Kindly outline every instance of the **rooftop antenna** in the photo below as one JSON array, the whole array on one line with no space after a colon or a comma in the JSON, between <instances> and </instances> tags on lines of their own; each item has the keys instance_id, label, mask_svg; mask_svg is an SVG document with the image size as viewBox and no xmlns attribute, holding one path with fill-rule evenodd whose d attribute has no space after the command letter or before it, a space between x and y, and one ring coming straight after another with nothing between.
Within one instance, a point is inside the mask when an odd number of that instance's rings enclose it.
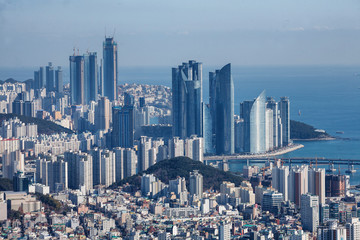
<instances>
[{"instance_id":1,"label":"rooftop antenna","mask_svg":"<svg viewBox=\"0 0 360 240\"><path fill-rule=\"evenodd\" d=\"M79 55L79 47L77 50L77 54Z\"/></svg>"},{"instance_id":2,"label":"rooftop antenna","mask_svg":"<svg viewBox=\"0 0 360 240\"><path fill-rule=\"evenodd\" d=\"M116 31L116 28L114 28L113 37L112 35L113 39Z\"/></svg>"},{"instance_id":3,"label":"rooftop antenna","mask_svg":"<svg viewBox=\"0 0 360 240\"><path fill-rule=\"evenodd\" d=\"M73 52L73 56L77 55L76 54L76 50L74 45Z\"/></svg>"}]
</instances>

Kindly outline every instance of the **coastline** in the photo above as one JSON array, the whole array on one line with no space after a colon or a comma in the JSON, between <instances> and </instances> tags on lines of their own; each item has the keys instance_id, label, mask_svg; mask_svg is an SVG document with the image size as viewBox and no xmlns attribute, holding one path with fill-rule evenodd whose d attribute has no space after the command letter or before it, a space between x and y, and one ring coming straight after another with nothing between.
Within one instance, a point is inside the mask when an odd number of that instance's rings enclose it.
<instances>
[{"instance_id":1,"label":"coastline","mask_svg":"<svg viewBox=\"0 0 360 240\"><path fill-rule=\"evenodd\" d=\"M263 158L274 157L280 155L286 154L286 153L294 151L304 147L304 145L300 144L292 144L292 145L273 151L267 153L257 154L246 155L244 154L232 155L228 155L208 156L204 156L204 160L221 160L226 159L230 160L234 159L250 159Z\"/></svg>"},{"instance_id":2,"label":"coastline","mask_svg":"<svg viewBox=\"0 0 360 240\"><path fill-rule=\"evenodd\" d=\"M301 139L291 139L294 141L330 141L339 139L340 138L332 137L326 137L324 138L317 138Z\"/></svg>"}]
</instances>

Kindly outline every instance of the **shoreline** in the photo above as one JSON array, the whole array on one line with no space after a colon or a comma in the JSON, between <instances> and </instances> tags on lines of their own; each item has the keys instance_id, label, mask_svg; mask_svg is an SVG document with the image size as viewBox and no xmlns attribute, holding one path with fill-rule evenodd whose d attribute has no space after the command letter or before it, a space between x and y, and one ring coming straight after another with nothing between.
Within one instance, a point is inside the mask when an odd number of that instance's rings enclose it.
<instances>
[{"instance_id":1,"label":"shoreline","mask_svg":"<svg viewBox=\"0 0 360 240\"><path fill-rule=\"evenodd\" d=\"M291 139L294 141L331 141L339 139L340 138L332 137L327 137L325 138L317 138L301 139Z\"/></svg>"},{"instance_id":2,"label":"shoreline","mask_svg":"<svg viewBox=\"0 0 360 240\"><path fill-rule=\"evenodd\" d=\"M224 155L208 156L204 156L204 161L207 160L221 160L226 159L230 160L241 159L250 159L263 158L274 157L280 155L286 154L286 153L294 151L304 147L304 145L300 144L293 144L291 145L271 152L259 154L245 155L246 154L231 155Z\"/></svg>"}]
</instances>

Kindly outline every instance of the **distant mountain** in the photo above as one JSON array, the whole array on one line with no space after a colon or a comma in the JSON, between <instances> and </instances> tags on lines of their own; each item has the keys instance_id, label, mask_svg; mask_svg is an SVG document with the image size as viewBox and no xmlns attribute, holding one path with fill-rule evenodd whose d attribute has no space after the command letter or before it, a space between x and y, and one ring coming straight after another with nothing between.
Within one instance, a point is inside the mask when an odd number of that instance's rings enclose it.
<instances>
[{"instance_id":1,"label":"distant mountain","mask_svg":"<svg viewBox=\"0 0 360 240\"><path fill-rule=\"evenodd\" d=\"M178 176L186 178L187 185L189 188L189 182L190 172L194 170L198 170L203 176L203 185L204 190L212 189L216 190L220 190L220 184L224 181L229 181L234 183L239 186L243 179L243 178L234 174L230 172L226 172L218 169L211 166L206 165L198 161L195 161L187 157L178 157L170 159L161 161L152 166L147 170L143 173L154 174L158 179L167 184ZM142 173L134 176L127 178L112 186L113 187L122 185L128 183L135 186L134 187L140 190L141 184L141 177Z\"/></svg>"},{"instance_id":2,"label":"distant mountain","mask_svg":"<svg viewBox=\"0 0 360 240\"><path fill-rule=\"evenodd\" d=\"M312 126L298 121L291 120L290 123L290 138L293 139L309 140L310 139L322 139L331 138L331 137L328 133L315 131L317 129Z\"/></svg>"},{"instance_id":3,"label":"distant mountain","mask_svg":"<svg viewBox=\"0 0 360 240\"><path fill-rule=\"evenodd\" d=\"M16 83L19 81L16 81L16 80L12 78L9 78L4 81L7 83Z\"/></svg>"},{"instance_id":4,"label":"distant mountain","mask_svg":"<svg viewBox=\"0 0 360 240\"><path fill-rule=\"evenodd\" d=\"M63 133L61 132L68 133L73 133L73 131L67 128L65 128L53 122L46 120L19 115L13 114L0 114L0 122L11 119L16 117L20 119L21 122L26 123L33 123L37 125L38 127L38 133L41 134L49 134L47 135L58 133Z\"/></svg>"}]
</instances>

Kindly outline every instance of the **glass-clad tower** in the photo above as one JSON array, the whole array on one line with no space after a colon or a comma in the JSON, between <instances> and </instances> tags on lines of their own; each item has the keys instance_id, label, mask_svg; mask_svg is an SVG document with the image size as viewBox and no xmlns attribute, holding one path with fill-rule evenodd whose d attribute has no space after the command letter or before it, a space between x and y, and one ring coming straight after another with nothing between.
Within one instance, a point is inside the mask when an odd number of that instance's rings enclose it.
<instances>
[{"instance_id":1,"label":"glass-clad tower","mask_svg":"<svg viewBox=\"0 0 360 240\"><path fill-rule=\"evenodd\" d=\"M286 146L290 144L290 102L288 97L281 97L279 104L280 115L282 124L282 140L283 146Z\"/></svg>"},{"instance_id":2,"label":"glass-clad tower","mask_svg":"<svg viewBox=\"0 0 360 240\"><path fill-rule=\"evenodd\" d=\"M107 96L110 101L116 100L117 96L117 80L118 76L117 59L117 43L115 42L113 38L106 38L103 44L103 78L102 76L103 83L101 83L101 86L103 86L103 96Z\"/></svg>"},{"instance_id":3,"label":"glass-clad tower","mask_svg":"<svg viewBox=\"0 0 360 240\"><path fill-rule=\"evenodd\" d=\"M177 136L181 138L186 138L192 135L203 136L203 121L202 98L202 64L192 60L187 63L184 63L176 68L172 68L172 109L173 131L173 136Z\"/></svg>"},{"instance_id":4,"label":"glass-clad tower","mask_svg":"<svg viewBox=\"0 0 360 240\"><path fill-rule=\"evenodd\" d=\"M73 105L84 104L84 93L83 89L84 83L84 57L82 56L71 56L69 57L70 65L70 90L71 104Z\"/></svg>"},{"instance_id":5,"label":"glass-clad tower","mask_svg":"<svg viewBox=\"0 0 360 240\"><path fill-rule=\"evenodd\" d=\"M97 58L97 54L98 53L94 52L92 53L88 53L84 55L84 62L85 68L84 75L85 79L84 84L85 98L85 102L88 103L91 101L97 101L98 99L98 69Z\"/></svg>"},{"instance_id":6,"label":"glass-clad tower","mask_svg":"<svg viewBox=\"0 0 360 240\"><path fill-rule=\"evenodd\" d=\"M221 70L217 70L209 73L210 90L209 102L210 100L210 110L212 117L213 133L215 138L216 154L234 154L234 89L233 80L231 74L231 64L226 64Z\"/></svg>"},{"instance_id":7,"label":"glass-clad tower","mask_svg":"<svg viewBox=\"0 0 360 240\"><path fill-rule=\"evenodd\" d=\"M98 85L97 80L97 53L88 53L82 56L70 56L69 61L70 59L70 80L71 100L71 104L74 105L82 104L83 105L87 104L91 101L97 101L97 90Z\"/></svg>"},{"instance_id":8,"label":"glass-clad tower","mask_svg":"<svg viewBox=\"0 0 360 240\"><path fill-rule=\"evenodd\" d=\"M252 101L244 101L241 105L240 113L241 111L241 116L244 120L244 152L253 153L262 153L266 151L266 142L265 119L266 95L265 90L256 98Z\"/></svg>"}]
</instances>

